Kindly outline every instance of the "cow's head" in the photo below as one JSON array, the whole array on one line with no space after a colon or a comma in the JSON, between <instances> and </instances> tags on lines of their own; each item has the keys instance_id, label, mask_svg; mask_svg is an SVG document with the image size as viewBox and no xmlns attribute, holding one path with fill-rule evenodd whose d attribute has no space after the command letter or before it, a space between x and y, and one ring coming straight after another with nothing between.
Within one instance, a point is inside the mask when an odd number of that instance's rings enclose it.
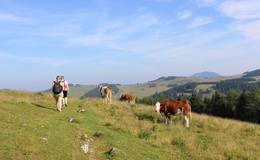
<instances>
[{"instance_id":1,"label":"cow's head","mask_svg":"<svg viewBox=\"0 0 260 160\"><path fill-rule=\"evenodd\" d=\"M98 84L98 88L102 88L104 86L102 84Z\"/></svg>"},{"instance_id":2,"label":"cow's head","mask_svg":"<svg viewBox=\"0 0 260 160\"><path fill-rule=\"evenodd\" d=\"M160 102L157 102L155 105L155 112L160 112Z\"/></svg>"},{"instance_id":3,"label":"cow's head","mask_svg":"<svg viewBox=\"0 0 260 160\"><path fill-rule=\"evenodd\" d=\"M121 101L125 99L125 97L123 93L120 97L120 99Z\"/></svg>"}]
</instances>

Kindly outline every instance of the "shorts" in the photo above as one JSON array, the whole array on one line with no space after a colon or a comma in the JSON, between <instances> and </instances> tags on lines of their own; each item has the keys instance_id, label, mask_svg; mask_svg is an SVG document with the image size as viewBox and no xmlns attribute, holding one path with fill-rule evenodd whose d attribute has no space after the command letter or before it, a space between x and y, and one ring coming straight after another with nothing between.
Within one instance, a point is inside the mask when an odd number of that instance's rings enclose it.
<instances>
[{"instance_id":1,"label":"shorts","mask_svg":"<svg viewBox=\"0 0 260 160\"><path fill-rule=\"evenodd\" d=\"M68 94L68 91L63 91L63 98L67 98Z\"/></svg>"},{"instance_id":2,"label":"shorts","mask_svg":"<svg viewBox=\"0 0 260 160\"><path fill-rule=\"evenodd\" d=\"M64 97L63 92L62 92L58 94L54 94L53 93L54 97L58 98L59 97L63 97L63 95Z\"/></svg>"}]
</instances>

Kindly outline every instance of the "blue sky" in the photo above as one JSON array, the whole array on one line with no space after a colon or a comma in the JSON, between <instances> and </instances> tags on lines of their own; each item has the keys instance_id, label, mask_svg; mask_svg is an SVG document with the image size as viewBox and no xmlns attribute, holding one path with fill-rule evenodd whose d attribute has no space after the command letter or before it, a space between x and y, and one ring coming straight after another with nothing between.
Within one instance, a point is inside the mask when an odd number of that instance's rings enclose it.
<instances>
[{"instance_id":1,"label":"blue sky","mask_svg":"<svg viewBox=\"0 0 260 160\"><path fill-rule=\"evenodd\" d=\"M95 84L103 82L118 83L132 83L143 82L157 78L161 76L173 75L188 76L194 73L207 70L217 72L223 75L232 75L241 73L245 71L260 68L260 0L254 0L132 0L76 0L72 1L58 0L54 1L50 0L0 0L0 71L1 75L0 88L4 88L24 90L40 90L48 88L51 82L58 73L64 75L70 83Z\"/></svg>"}]
</instances>

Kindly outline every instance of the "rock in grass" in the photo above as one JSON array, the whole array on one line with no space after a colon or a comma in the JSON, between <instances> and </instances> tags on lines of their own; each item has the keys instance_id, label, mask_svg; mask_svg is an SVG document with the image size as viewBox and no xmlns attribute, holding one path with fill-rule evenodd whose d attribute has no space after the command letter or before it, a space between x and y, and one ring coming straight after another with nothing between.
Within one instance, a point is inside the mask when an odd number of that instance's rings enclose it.
<instances>
[{"instance_id":1,"label":"rock in grass","mask_svg":"<svg viewBox=\"0 0 260 160\"><path fill-rule=\"evenodd\" d=\"M85 112L87 111L83 108L81 108L76 112L83 113L81 112Z\"/></svg>"},{"instance_id":2,"label":"rock in grass","mask_svg":"<svg viewBox=\"0 0 260 160\"><path fill-rule=\"evenodd\" d=\"M100 131L96 131L96 134L95 132L94 137L97 137L98 138L104 135L104 133L103 132L99 130Z\"/></svg>"},{"instance_id":3,"label":"rock in grass","mask_svg":"<svg viewBox=\"0 0 260 160\"><path fill-rule=\"evenodd\" d=\"M72 117L71 116L68 120L68 122L73 123L79 123L79 121Z\"/></svg>"},{"instance_id":4,"label":"rock in grass","mask_svg":"<svg viewBox=\"0 0 260 160\"><path fill-rule=\"evenodd\" d=\"M81 147L81 148L85 154L89 152L89 145L87 144L83 144Z\"/></svg>"},{"instance_id":5,"label":"rock in grass","mask_svg":"<svg viewBox=\"0 0 260 160\"><path fill-rule=\"evenodd\" d=\"M81 137L81 140L86 141L88 140L88 138L87 134L83 134Z\"/></svg>"},{"instance_id":6,"label":"rock in grass","mask_svg":"<svg viewBox=\"0 0 260 160\"><path fill-rule=\"evenodd\" d=\"M74 118L70 117L68 121L71 123L74 121Z\"/></svg>"},{"instance_id":7,"label":"rock in grass","mask_svg":"<svg viewBox=\"0 0 260 160\"><path fill-rule=\"evenodd\" d=\"M47 143L48 141L48 139L46 137L42 137L41 140L43 143Z\"/></svg>"}]
</instances>

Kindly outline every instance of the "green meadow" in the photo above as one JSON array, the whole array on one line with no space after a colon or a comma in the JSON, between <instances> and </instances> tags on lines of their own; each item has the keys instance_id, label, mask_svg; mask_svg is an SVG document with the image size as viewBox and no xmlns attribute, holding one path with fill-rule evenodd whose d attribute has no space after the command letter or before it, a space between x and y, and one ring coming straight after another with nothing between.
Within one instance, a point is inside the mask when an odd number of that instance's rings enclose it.
<instances>
[{"instance_id":1,"label":"green meadow","mask_svg":"<svg viewBox=\"0 0 260 160\"><path fill-rule=\"evenodd\" d=\"M197 114L193 113L190 128L184 128L181 116L173 117L173 124L165 126L163 117L154 112L154 107L150 106L124 103L114 100L112 105L105 104L99 99L70 99L69 103L69 107L64 109L61 113L56 112L54 100L49 93L30 93L11 91L0 91L0 159L7 160L81 160L85 159L94 160L103 160L107 159L124 160L187 160L199 160L203 159L222 160L257 160L260 156L260 125L238 121ZM80 146L87 144L89 148L88 153L84 153ZM81 113L77 112L79 108L83 108L87 111Z\"/></svg>"}]
</instances>

